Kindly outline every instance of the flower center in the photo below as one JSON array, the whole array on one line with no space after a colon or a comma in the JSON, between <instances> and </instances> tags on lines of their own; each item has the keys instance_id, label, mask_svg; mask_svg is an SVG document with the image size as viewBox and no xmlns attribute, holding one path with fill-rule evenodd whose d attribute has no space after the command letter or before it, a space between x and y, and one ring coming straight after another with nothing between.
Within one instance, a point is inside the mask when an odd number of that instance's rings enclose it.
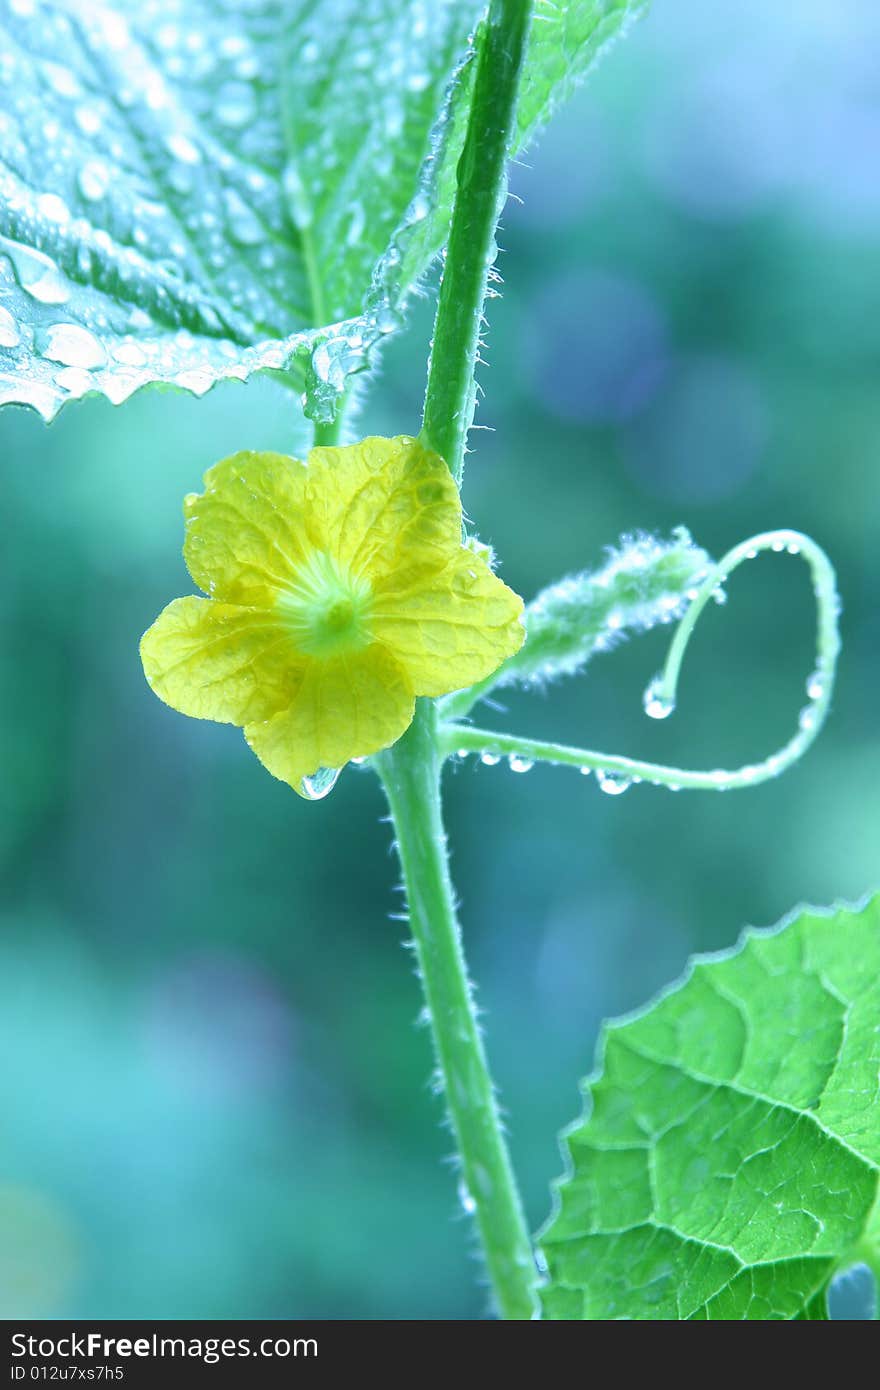
<instances>
[{"instance_id":1,"label":"flower center","mask_svg":"<svg viewBox=\"0 0 880 1390\"><path fill-rule=\"evenodd\" d=\"M372 597L371 587L366 579L351 574L325 551L315 551L297 573L292 583L278 595L277 605L300 652L317 657L326 657L362 649L372 640L368 626Z\"/></svg>"}]
</instances>

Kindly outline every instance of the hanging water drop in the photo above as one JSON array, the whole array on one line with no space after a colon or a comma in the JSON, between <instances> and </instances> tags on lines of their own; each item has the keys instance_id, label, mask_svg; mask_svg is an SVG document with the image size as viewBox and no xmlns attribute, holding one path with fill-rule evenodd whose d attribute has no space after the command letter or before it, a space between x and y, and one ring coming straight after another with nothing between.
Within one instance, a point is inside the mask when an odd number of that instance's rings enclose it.
<instances>
[{"instance_id":1,"label":"hanging water drop","mask_svg":"<svg viewBox=\"0 0 880 1390\"><path fill-rule=\"evenodd\" d=\"M314 773L302 779L301 786L301 793L305 799L315 801L325 798L333 789L339 777L341 769L337 768L321 767Z\"/></svg>"},{"instance_id":2,"label":"hanging water drop","mask_svg":"<svg viewBox=\"0 0 880 1390\"><path fill-rule=\"evenodd\" d=\"M592 769L588 766L584 765L579 768L579 771L582 776L588 776L592 774Z\"/></svg>"},{"instance_id":3,"label":"hanging water drop","mask_svg":"<svg viewBox=\"0 0 880 1390\"><path fill-rule=\"evenodd\" d=\"M663 719L669 716L675 710L675 700L663 692L663 677L658 675L650 682L643 695L643 706L646 714L653 719Z\"/></svg>"},{"instance_id":4,"label":"hanging water drop","mask_svg":"<svg viewBox=\"0 0 880 1390\"><path fill-rule=\"evenodd\" d=\"M511 754L508 759L508 763L510 770L516 773L525 773L532 769L534 765L533 760L519 756L520 755Z\"/></svg>"},{"instance_id":5,"label":"hanging water drop","mask_svg":"<svg viewBox=\"0 0 880 1390\"><path fill-rule=\"evenodd\" d=\"M715 603L719 605L724 605L727 601L727 594L722 585L720 584L713 590L712 597Z\"/></svg>"},{"instance_id":6,"label":"hanging water drop","mask_svg":"<svg viewBox=\"0 0 880 1390\"><path fill-rule=\"evenodd\" d=\"M498 754L486 751L481 754L480 759L481 763L487 766L496 766L500 761L500 755Z\"/></svg>"},{"instance_id":7,"label":"hanging water drop","mask_svg":"<svg viewBox=\"0 0 880 1390\"><path fill-rule=\"evenodd\" d=\"M609 795L619 795L628 790L632 783L632 779L616 772L601 769L596 772L600 790Z\"/></svg>"}]
</instances>

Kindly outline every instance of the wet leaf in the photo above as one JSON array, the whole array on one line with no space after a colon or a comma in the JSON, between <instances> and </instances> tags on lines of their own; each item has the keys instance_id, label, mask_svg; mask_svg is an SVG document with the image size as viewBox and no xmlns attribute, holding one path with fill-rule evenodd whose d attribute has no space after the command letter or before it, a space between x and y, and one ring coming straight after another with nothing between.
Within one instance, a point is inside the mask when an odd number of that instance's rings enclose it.
<instances>
[{"instance_id":1,"label":"wet leaf","mask_svg":"<svg viewBox=\"0 0 880 1390\"><path fill-rule=\"evenodd\" d=\"M734 951L696 959L686 979L644 1012L605 1028L597 1074L587 1082L587 1115L564 1136L571 1168L558 1187L557 1209L542 1239L550 1273L544 1299L547 1317L571 1319L817 1319L827 1317L826 1294L835 1271L863 1260L880 1269L880 1104L880 898L859 910L803 911L773 932L748 932Z\"/></svg>"},{"instance_id":2,"label":"wet leaf","mask_svg":"<svg viewBox=\"0 0 880 1390\"><path fill-rule=\"evenodd\" d=\"M445 241L470 88L469 35L482 10L477 0L432 5L419 0L324 0L288 5L279 0L114 0L6 0L0 14L0 400L28 404L50 420L65 401L98 391L116 404L150 381L202 393L220 380L268 370L308 393L308 413L329 420L350 377L365 368L378 343L401 324L410 291ZM547 6L533 38L526 92L526 124L545 120L554 100L592 59L624 6L590 2Z\"/></svg>"}]
</instances>

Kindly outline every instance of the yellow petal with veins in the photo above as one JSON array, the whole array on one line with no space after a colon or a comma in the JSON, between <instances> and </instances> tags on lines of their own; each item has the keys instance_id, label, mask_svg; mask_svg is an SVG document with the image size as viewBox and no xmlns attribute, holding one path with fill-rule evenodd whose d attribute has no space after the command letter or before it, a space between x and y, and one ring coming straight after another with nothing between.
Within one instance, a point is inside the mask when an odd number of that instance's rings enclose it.
<instances>
[{"instance_id":1,"label":"yellow petal with veins","mask_svg":"<svg viewBox=\"0 0 880 1390\"><path fill-rule=\"evenodd\" d=\"M399 662L378 643L359 652L310 663L301 686L290 707L264 722L250 723L244 728L248 743L266 769L300 793L302 779L315 773L319 767L340 767L351 758L370 755L394 743L410 724L414 711L413 689Z\"/></svg>"},{"instance_id":2,"label":"yellow petal with veins","mask_svg":"<svg viewBox=\"0 0 880 1390\"><path fill-rule=\"evenodd\" d=\"M370 437L352 446L315 448L310 452L307 473L307 517L311 538L318 549L327 550L354 574L367 577L376 588L386 583L404 589L444 568L461 542L461 509L457 488L444 461L411 436L388 438Z\"/></svg>"},{"instance_id":3,"label":"yellow petal with veins","mask_svg":"<svg viewBox=\"0 0 880 1390\"><path fill-rule=\"evenodd\" d=\"M371 618L371 630L376 639L386 645L405 669L417 695L436 696L468 686L486 677L521 647L526 633L521 621L523 601L492 572L484 558L460 546L444 571L408 593L386 593L376 597Z\"/></svg>"},{"instance_id":4,"label":"yellow petal with veins","mask_svg":"<svg viewBox=\"0 0 880 1390\"><path fill-rule=\"evenodd\" d=\"M278 619L263 610L244 608L195 597L183 597L169 604L141 639L140 653L146 677L153 691L169 706L192 717L242 725L251 721L267 719L290 704L303 681L305 662L296 652L287 631Z\"/></svg>"},{"instance_id":5,"label":"yellow petal with veins","mask_svg":"<svg viewBox=\"0 0 880 1390\"><path fill-rule=\"evenodd\" d=\"M277 453L244 451L223 460L205 473L205 493L189 495L184 505L187 526L183 557L196 584L205 592L223 602L270 608L276 596L313 550L307 540L304 520L306 469L300 461Z\"/></svg>"}]
</instances>

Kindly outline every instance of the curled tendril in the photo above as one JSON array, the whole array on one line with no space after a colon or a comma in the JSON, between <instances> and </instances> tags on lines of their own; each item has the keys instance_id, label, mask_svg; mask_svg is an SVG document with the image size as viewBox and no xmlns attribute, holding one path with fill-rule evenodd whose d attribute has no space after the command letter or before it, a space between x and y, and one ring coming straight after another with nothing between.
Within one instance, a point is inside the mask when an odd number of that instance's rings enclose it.
<instances>
[{"instance_id":1,"label":"curled tendril","mask_svg":"<svg viewBox=\"0 0 880 1390\"><path fill-rule=\"evenodd\" d=\"M663 670L645 692L646 712L661 717L674 710L678 680L684 653L702 610L737 567L764 550L801 555L811 570L817 610L816 666L807 683L808 704L801 710L797 732L786 744L762 761L733 770L696 771L674 767L452 723L444 725L443 740L445 753L479 753L493 760L505 755L524 766L539 761L575 767L626 783L642 780L674 789L726 790L751 786L779 775L801 757L818 735L830 708L840 644L838 621L840 609L834 570L824 551L809 537L793 530L777 530L756 535L731 549L706 577L676 629Z\"/></svg>"}]
</instances>

